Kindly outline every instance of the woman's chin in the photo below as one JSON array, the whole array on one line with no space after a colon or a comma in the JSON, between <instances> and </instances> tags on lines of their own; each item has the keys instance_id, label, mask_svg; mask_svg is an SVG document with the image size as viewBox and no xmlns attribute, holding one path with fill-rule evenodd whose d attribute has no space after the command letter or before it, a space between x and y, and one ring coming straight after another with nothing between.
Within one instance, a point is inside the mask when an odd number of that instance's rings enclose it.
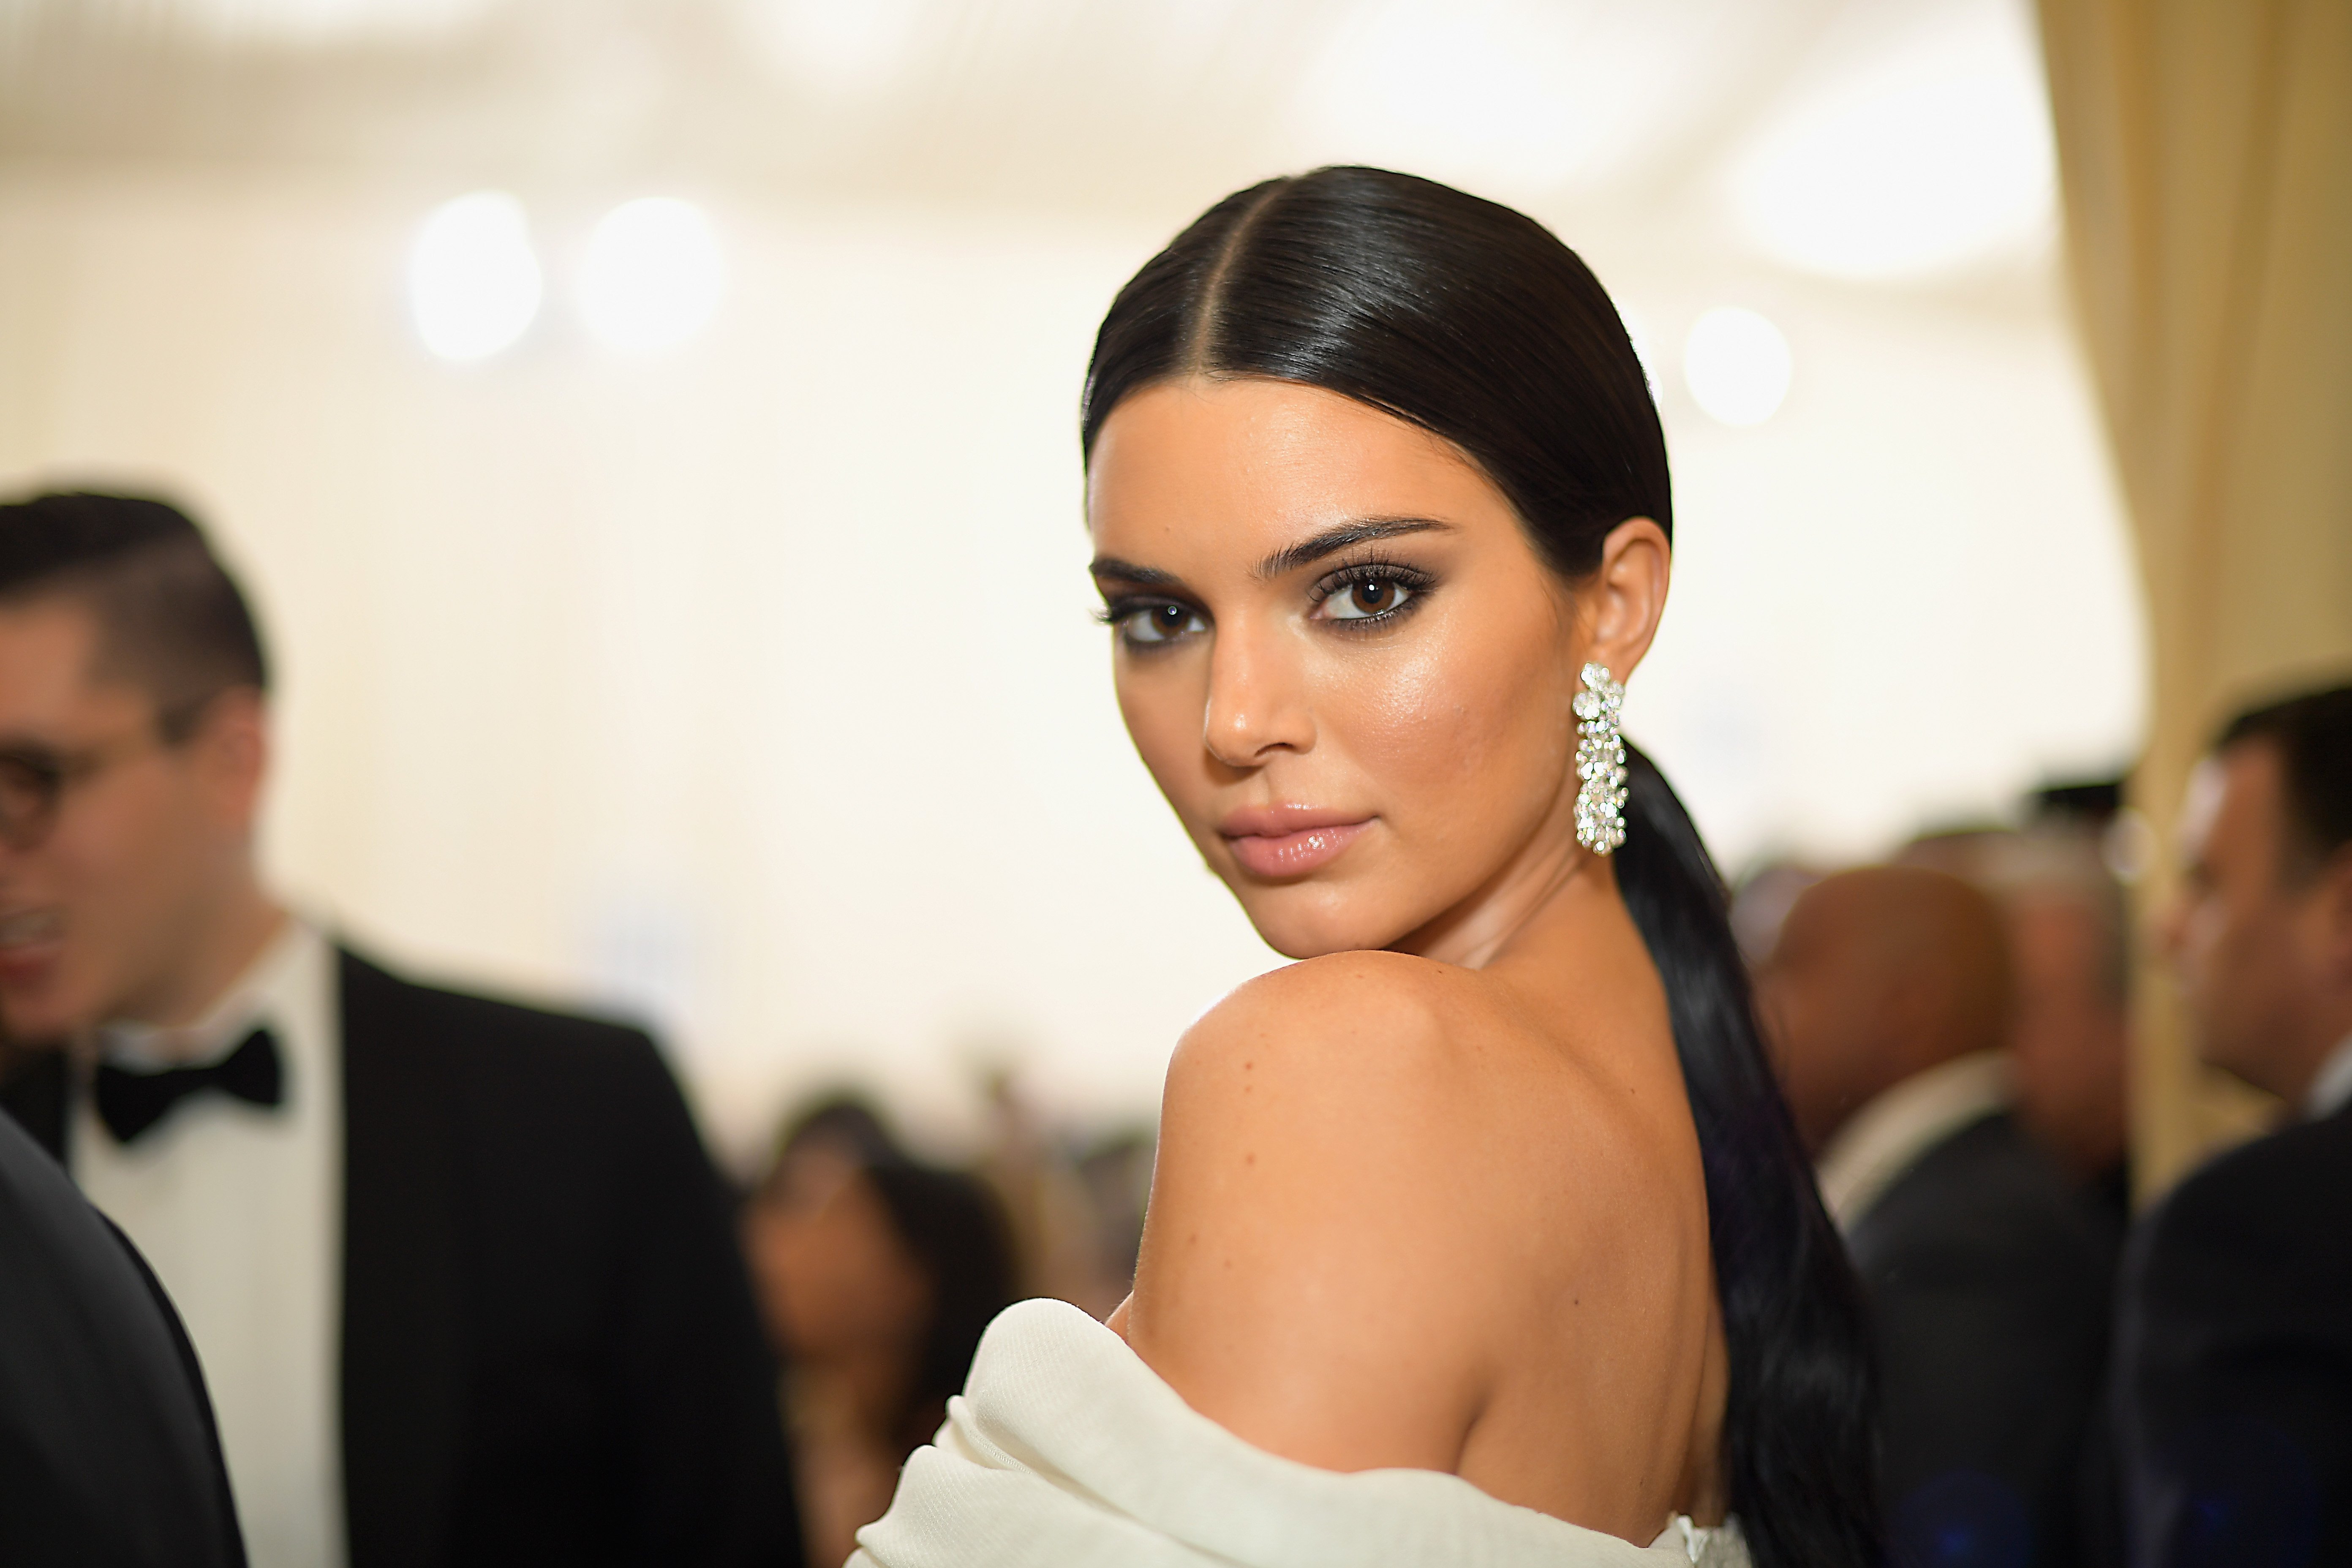
<instances>
[{"instance_id":1,"label":"woman's chin","mask_svg":"<svg viewBox=\"0 0 2352 1568\"><path fill-rule=\"evenodd\" d=\"M1395 921L1375 919L1363 908L1347 906L1356 901L1298 897L1306 888L1236 889L1237 896L1258 935L1270 947L1286 957L1298 962L1336 952L1383 949L1401 938L1409 928Z\"/></svg>"}]
</instances>

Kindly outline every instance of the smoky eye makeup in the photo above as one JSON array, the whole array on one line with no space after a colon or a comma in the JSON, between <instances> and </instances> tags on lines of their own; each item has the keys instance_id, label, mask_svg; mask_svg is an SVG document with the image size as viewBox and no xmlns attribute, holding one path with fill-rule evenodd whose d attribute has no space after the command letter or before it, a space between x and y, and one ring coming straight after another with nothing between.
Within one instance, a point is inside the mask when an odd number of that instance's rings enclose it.
<instances>
[{"instance_id":1,"label":"smoky eye makeup","mask_svg":"<svg viewBox=\"0 0 2352 1568\"><path fill-rule=\"evenodd\" d=\"M1392 626L1415 610L1438 584L1434 574L1395 561L1376 557L1342 565L1320 577L1308 590L1311 617L1348 633L1363 633Z\"/></svg>"},{"instance_id":2,"label":"smoky eye makeup","mask_svg":"<svg viewBox=\"0 0 2352 1568\"><path fill-rule=\"evenodd\" d=\"M1134 652L1149 653L1160 651L1209 630L1208 616L1198 607L1163 595L1114 594L1107 595L1106 604L1092 613L1097 623L1109 626L1123 647Z\"/></svg>"}]
</instances>

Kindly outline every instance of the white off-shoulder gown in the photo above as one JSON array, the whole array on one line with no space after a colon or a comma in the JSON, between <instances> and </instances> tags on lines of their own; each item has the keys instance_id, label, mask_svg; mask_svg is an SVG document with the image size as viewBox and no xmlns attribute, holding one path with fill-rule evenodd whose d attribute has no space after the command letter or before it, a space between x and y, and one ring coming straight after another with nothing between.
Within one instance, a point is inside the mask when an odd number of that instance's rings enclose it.
<instances>
[{"instance_id":1,"label":"white off-shoulder gown","mask_svg":"<svg viewBox=\"0 0 2352 1568\"><path fill-rule=\"evenodd\" d=\"M936 1441L910 1457L887 1514L860 1531L848 1568L1748 1568L1736 1527L1703 1531L1675 1518L1647 1548L1495 1499L1456 1476L1414 1468L1336 1473L1265 1453L1192 1409L1111 1331L1072 1305L1038 1299L1010 1307L986 1331L964 1393L953 1400Z\"/></svg>"}]
</instances>

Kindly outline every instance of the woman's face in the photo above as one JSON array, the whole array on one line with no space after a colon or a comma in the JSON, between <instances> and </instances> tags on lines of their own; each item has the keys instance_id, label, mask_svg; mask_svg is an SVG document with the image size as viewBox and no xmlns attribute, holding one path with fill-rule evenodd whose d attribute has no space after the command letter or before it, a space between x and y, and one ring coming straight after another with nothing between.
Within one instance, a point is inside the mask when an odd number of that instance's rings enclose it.
<instances>
[{"instance_id":1,"label":"woman's face","mask_svg":"<svg viewBox=\"0 0 2352 1568\"><path fill-rule=\"evenodd\" d=\"M1090 460L1088 502L1097 583L1113 628L1116 682L1122 715L1143 760L1211 867L1234 891L1263 938L1290 957L1391 946L1447 958L1479 939L1480 908L1559 879L1576 867L1573 699L1584 658L1613 651L1622 679L1648 640L1651 607L1635 646L1603 625L1610 595L1571 595L1538 557L1503 494L1451 444L1391 416L1324 390L1265 379L1182 378L1130 394L1105 421ZM1664 596L1664 535L1656 536L1656 597Z\"/></svg>"},{"instance_id":2,"label":"woman's face","mask_svg":"<svg viewBox=\"0 0 2352 1568\"><path fill-rule=\"evenodd\" d=\"M910 1352L926 1329L933 1291L922 1266L901 1240L877 1189L854 1159L820 1142L788 1153L768 1187L745 1211L746 1244L760 1302L774 1343L791 1360L820 1364L877 1347Z\"/></svg>"}]
</instances>

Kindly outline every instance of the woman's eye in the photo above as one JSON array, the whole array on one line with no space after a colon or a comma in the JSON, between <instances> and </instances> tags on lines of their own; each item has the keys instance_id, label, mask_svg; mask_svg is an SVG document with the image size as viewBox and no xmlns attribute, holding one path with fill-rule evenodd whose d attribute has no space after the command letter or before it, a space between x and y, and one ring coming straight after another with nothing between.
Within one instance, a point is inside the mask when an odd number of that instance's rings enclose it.
<instances>
[{"instance_id":1,"label":"woman's eye","mask_svg":"<svg viewBox=\"0 0 2352 1568\"><path fill-rule=\"evenodd\" d=\"M1164 644L1207 628L1205 620L1197 611L1181 605L1165 603L1132 609L1118 616L1114 623L1121 637L1130 645L1149 646Z\"/></svg>"},{"instance_id":2,"label":"woman's eye","mask_svg":"<svg viewBox=\"0 0 2352 1568\"><path fill-rule=\"evenodd\" d=\"M1416 590L1392 578L1372 578L1347 584L1323 600L1323 615L1333 620L1357 620L1373 618L1390 614L1410 600Z\"/></svg>"}]
</instances>

